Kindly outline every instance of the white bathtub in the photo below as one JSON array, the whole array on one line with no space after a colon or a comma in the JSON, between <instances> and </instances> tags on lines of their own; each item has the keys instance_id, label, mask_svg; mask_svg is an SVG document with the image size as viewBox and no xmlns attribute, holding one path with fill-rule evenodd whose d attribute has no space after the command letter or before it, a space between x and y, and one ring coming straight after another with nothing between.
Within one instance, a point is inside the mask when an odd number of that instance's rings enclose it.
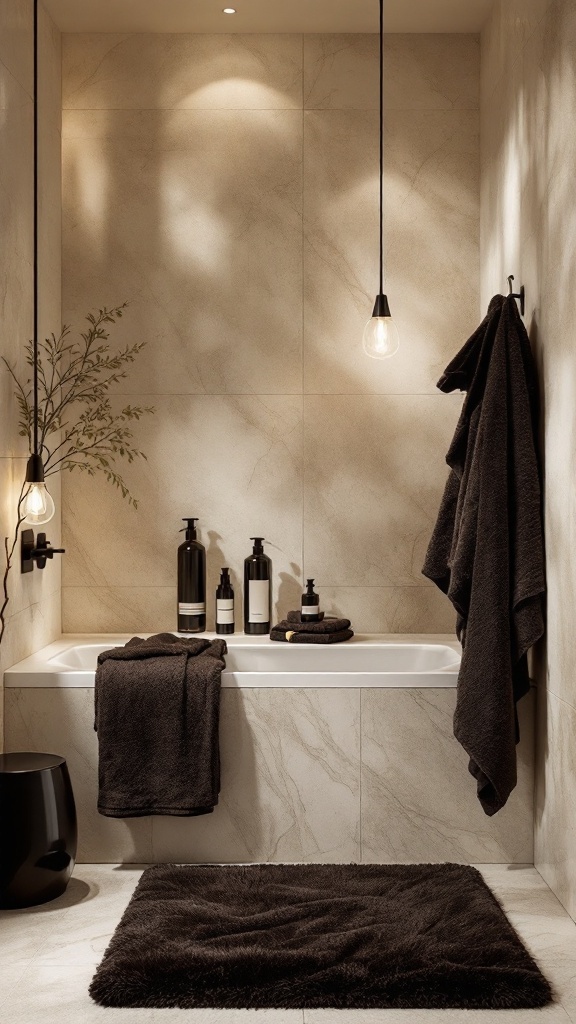
<instances>
[{"instance_id":1,"label":"white bathtub","mask_svg":"<svg viewBox=\"0 0 576 1024\"><path fill-rule=\"evenodd\" d=\"M270 641L268 637L257 638L237 634L226 638L228 653L221 685L228 688L375 688L456 687L460 658L460 647L453 637L434 636L361 635L342 645L310 646L283 644ZM52 688L56 687L93 688L98 654L127 641L128 636L76 636L68 635L5 671L5 687ZM211 639L215 634L203 634Z\"/></svg>"}]
</instances>

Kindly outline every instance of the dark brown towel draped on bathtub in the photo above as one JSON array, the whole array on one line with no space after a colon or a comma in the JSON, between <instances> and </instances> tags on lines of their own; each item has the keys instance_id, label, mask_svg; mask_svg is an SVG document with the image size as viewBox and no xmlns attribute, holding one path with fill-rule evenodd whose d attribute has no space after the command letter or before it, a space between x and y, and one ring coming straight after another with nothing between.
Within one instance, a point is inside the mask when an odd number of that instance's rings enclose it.
<instances>
[{"instance_id":1,"label":"dark brown towel draped on bathtub","mask_svg":"<svg viewBox=\"0 0 576 1024\"><path fill-rule=\"evenodd\" d=\"M226 649L224 640L188 639L166 634L159 634L148 639L134 637L124 646L109 650L99 656L95 689L95 724L99 746L99 786L98 809L102 815L121 818L151 815L192 816L211 812L218 801L220 770L218 734L221 677Z\"/></svg>"},{"instance_id":2,"label":"dark brown towel draped on bathtub","mask_svg":"<svg viewBox=\"0 0 576 1024\"><path fill-rule=\"evenodd\" d=\"M545 585L540 483L536 439L538 404L537 375L527 335L514 298L497 295L491 300L486 318L445 371L437 386L446 393L460 389L468 392L446 460L451 470L422 572L446 593L457 611L457 632L463 648L454 725L455 735L470 757L469 771L477 780L478 799L489 816L503 807L516 784L517 702L529 689L527 651L543 634L543 597Z\"/></svg>"}]
</instances>

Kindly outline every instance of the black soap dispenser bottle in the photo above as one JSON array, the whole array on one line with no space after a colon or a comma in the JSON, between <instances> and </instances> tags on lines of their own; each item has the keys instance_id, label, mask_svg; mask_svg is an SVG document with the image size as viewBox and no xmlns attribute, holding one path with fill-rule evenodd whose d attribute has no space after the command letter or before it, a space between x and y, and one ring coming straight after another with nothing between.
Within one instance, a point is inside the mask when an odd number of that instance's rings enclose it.
<instances>
[{"instance_id":1,"label":"black soap dispenser bottle","mask_svg":"<svg viewBox=\"0 0 576 1024\"><path fill-rule=\"evenodd\" d=\"M184 518L187 525L185 529L186 539L178 548L178 633L197 633L206 630L206 555L204 546L197 540L196 518Z\"/></svg>"},{"instance_id":2,"label":"black soap dispenser bottle","mask_svg":"<svg viewBox=\"0 0 576 1024\"><path fill-rule=\"evenodd\" d=\"M229 568L225 567L221 569L221 576L219 585L216 591L216 634L234 634L234 594L229 575Z\"/></svg>"},{"instance_id":3,"label":"black soap dispenser bottle","mask_svg":"<svg viewBox=\"0 0 576 1024\"><path fill-rule=\"evenodd\" d=\"M262 635L270 632L271 602L271 572L272 566L271 559L264 554L263 545L264 538L254 537L253 553L244 560L244 629L246 634L253 635Z\"/></svg>"},{"instance_id":4,"label":"black soap dispenser bottle","mask_svg":"<svg viewBox=\"0 0 576 1024\"><path fill-rule=\"evenodd\" d=\"M307 579L307 591L302 595L301 614L301 620L309 622L316 622L320 621L320 602L319 595L314 592L314 579Z\"/></svg>"}]
</instances>

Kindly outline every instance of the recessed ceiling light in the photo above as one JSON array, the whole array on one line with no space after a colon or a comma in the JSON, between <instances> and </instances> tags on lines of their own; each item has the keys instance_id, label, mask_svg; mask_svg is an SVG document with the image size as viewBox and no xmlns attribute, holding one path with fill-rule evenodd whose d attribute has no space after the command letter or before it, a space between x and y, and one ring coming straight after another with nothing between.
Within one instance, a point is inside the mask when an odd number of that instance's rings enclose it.
<instances>
[{"instance_id":1,"label":"recessed ceiling light","mask_svg":"<svg viewBox=\"0 0 576 1024\"><path fill-rule=\"evenodd\" d=\"M223 13L228 14L234 14L236 13L236 9L232 8L224 8L223 11Z\"/></svg>"}]
</instances>

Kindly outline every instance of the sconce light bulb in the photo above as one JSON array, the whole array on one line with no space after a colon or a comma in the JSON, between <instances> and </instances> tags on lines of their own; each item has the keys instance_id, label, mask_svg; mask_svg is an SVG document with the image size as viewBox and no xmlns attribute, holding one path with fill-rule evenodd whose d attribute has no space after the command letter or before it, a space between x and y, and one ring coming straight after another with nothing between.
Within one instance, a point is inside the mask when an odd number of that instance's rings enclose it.
<instances>
[{"instance_id":1,"label":"sconce light bulb","mask_svg":"<svg viewBox=\"0 0 576 1024\"><path fill-rule=\"evenodd\" d=\"M32 526L40 526L45 524L51 520L55 513L55 507L54 502L46 487L45 482L32 482L29 486L29 490L25 496L22 509L25 523Z\"/></svg>"},{"instance_id":2,"label":"sconce light bulb","mask_svg":"<svg viewBox=\"0 0 576 1024\"><path fill-rule=\"evenodd\" d=\"M367 323L363 335L363 348L366 355L376 359L384 359L392 356L399 350L399 336L397 327L391 316L373 316Z\"/></svg>"}]
</instances>

